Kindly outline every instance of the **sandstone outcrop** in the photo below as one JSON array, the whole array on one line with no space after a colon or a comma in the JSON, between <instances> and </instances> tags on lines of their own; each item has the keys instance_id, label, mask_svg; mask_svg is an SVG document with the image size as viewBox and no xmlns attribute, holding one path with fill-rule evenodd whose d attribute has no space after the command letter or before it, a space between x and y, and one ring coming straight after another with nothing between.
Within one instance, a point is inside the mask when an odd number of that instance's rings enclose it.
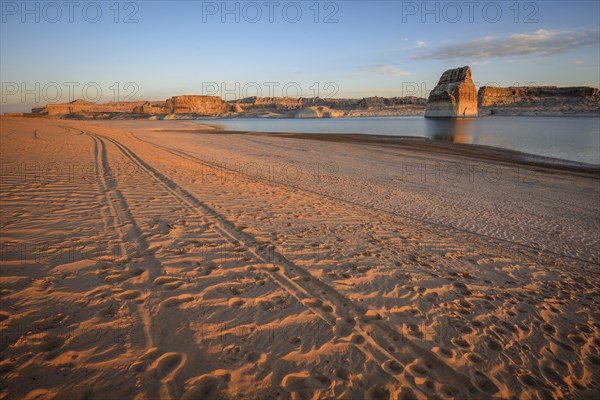
<instances>
[{"instance_id":1,"label":"sandstone outcrop","mask_svg":"<svg viewBox=\"0 0 600 400\"><path fill-rule=\"evenodd\" d=\"M196 114L210 116L220 115L232 111L232 106L217 96L184 95L182 96L174 96L166 101L166 109L170 110L170 113L177 114Z\"/></svg>"},{"instance_id":2,"label":"sandstone outcrop","mask_svg":"<svg viewBox=\"0 0 600 400\"><path fill-rule=\"evenodd\" d=\"M73 114L91 115L93 117L97 117L106 114L144 114L151 115L174 114L194 114L200 116L216 116L231 112L236 112L236 107L224 101L219 96L194 96L175 96L165 101L140 101L118 102L98 103L90 102L79 99L69 103L55 104L49 104L44 107L39 107L32 110L33 114L39 114L51 116L59 116Z\"/></svg>"},{"instance_id":3,"label":"sandstone outcrop","mask_svg":"<svg viewBox=\"0 0 600 400\"><path fill-rule=\"evenodd\" d=\"M45 107L36 109L37 113L44 114L51 116L62 115L76 113L133 113L136 107L141 107L144 103L144 101L127 102L111 102L100 104L79 99L68 103L54 104L49 104Z\"/></svg>"},{"instance_id":4,"label":"sandstone outcrop","mask_svg":"<svg viewBox=\"0 0 600 400\"><path fill-rule=\"evenodd\" d=\"M323 106L311 106L309 107L305 107L299 110L295 113L294 118L302 118L300 119L309 118L337 118L343 116L345 112L337 110L333 110L327 107Z\"/></svg>"},{"instance_id":5,"label":"sandstone outcrop","mask_svg":"<svg viewBox=\"0 0 600 400\"><path fill-rule=\"evenodd\" d=\"M283 118L288 117L311 118L345 116L361 117L366 116L389 116L412 115L423 115L426 104L426 99L412 96L391 98L375 97L370 97L359 99L337 98L322 98L318 97L308 98L271 97L267 98L259 97L249 97L229 102L237 108L238 115L252 117ZM310 107L326 107L332 111L325 111L322 117L317 111L306 109Z\"/></svg>"},{"instance_id":6,"label":"sandstone outcrop","mask_svg":"<svg viewBox=\"0 0 600 400\"><path fill-rule=\"evenodd\" d=\"M479 89L478 98L481 114L524 115L552 115L575 114L600 114L600 90L592 87L566 87L544 86L510 87L503 88L499 87L484 86Z\"/></svg>"},{"instance_id":7,"label":"sandstone outcrop","mask_svg":"<svg viewBox=\"0 0 600 400\"><path fill-rule=\"evenodd\" d=\"M149 115L165 114L170 112L166 105L166 102L154 101L147 101L140 106L134 107L133 113L142 114L151 114Z\"/></svg>"},{"instance_id":8,"label":"sandstone outcrop","mask_svg":"<svg viewBox=\"0 0 600 400\"><path fill-rule=\"evenodd\" d=\"M317 98L305 98L275 97L260 97L252 96L254 97L249 97L236 101L235 104L238 104L241 108L245 110L249 109L256 110L262 109L267 110L296 110L303 107L315 105L318 103Z\"/></svg>"},{"instance_id":9,"label":"sandstone outcrop","mask_svg":"<svg viewBox=\"0 0 600 400\"><path fill-rule=\"evenodd\" d=\"M138 101L97 103L81 100L60 104L50 104L32 109L32 115L45 115L66 118L89 119L130 119L137 118L172 119L192 119L205 116L236 116L278 118L331 118L345 116L361 117L368 116L424 115L426 99L411 96L390 98L372 97L359 99L331 98L249 97L227 102L216 96L185 95L172 97L164 101Z\"/></svg>"},{"instance_id":10,"label":"sandstone outcrop","mask_svg":"<svg viewBox=\"0 0 600 400\"><path fill-rule=\"evenodd\" d=\"M472 118L478 116L477 91L471 77L471 71L469 65L465 67L447 70L442 75L437 85L431 92L427 102L427 108L425 113L425 117L434 118Z\"/></svg>"}]
</instances>

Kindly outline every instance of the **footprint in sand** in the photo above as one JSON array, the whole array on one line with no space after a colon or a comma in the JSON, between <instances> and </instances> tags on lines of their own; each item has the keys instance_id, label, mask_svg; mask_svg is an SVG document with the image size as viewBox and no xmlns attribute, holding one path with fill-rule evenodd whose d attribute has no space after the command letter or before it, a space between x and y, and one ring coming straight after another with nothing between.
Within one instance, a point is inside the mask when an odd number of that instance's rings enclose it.
<instances>
[{"instance_id":1,"label":"footprint in sand","mask_svg":"<svg viewBox=\"0 0 600 400\"><path fill-rule=\"evenodd\" d=\"M556 329L552 325L545 323L544 323L540 325L540 328L545 332L549 334L554 334L556 333Z\"/></svg>"},{"instance_id":2,"label":"footprint in sand","mask_svg":"<svg viewBox=\"0 0 600 400\"><path fill-rule=\"evenodd\" d=\"M331 312L333 312L333 308L329 305L322 305L321 308L322 311L330 313Z\"/></svg>"},{"instance_id":3,"label":"footprint in sand","mask_svg":"<svg viewBox=\"0 0 600 400\"><path fill-rule=\"evenodd\" d=\"M585 324L581 323L577 323L576 325L576 329L581 332L588 334L592 334L594 331L591 327Z\"/></svg>"},{"instance_id":4,"label":"footprint in sand","mask_svg":"<svg viewBox=\"0 0 600 400\"><path fill-rule=\"evenodd\" d=\"M402 388L398 390L393 398L399 400L417 400L418 398L414 393L412 389L406 387L402 387Z\"/></svg>"},{"instance_id":5,"label":"footprint in sand","mask_svg":"<svg viewBox=\"0 0 600 400\"><path fill-rule=\"evenodd\" d=\"M388 360L384 362L383 361L382 366L381 366L383 370L389 374L393 375L397 375L401 374L404 370L404 367L398 362L394 360Z\"/></svg>"},{"instance_id":6,"label":"footprint in sand","mask_svg":"<svg viewBox=\"0 0 600 400\"><path fill-rule=\"evenodd\" d=\"M345 368L341 367L335 370L335 376L340 379L345 381L349 380L350 376L350 372Z\"/></svg>"},{"instance_id":7,"label":"footprint in sand","mask_svg":"<svg viewBox=\"0 0 600 400\"><path fill-rule=\"evenodd\" d=\"M141 292L136 290L130 290L123 292L118 296L120 299L129 300L135 299L139 297L141 294Z\"/></svg>"},{"instance_id":8,"label":"footprint in sand","mask_svg":"<svg viewBox=\"0 0 600 400\"><path fill-rule=\"evenodd\" d=\"M452 386L448 385L442 385L439 390L440 393L443 398L451 399L456 398L459 392L457 389Z\"/></svg>"},{"instance_id":9,"label":"footprint in sand","mask_svg":"<svg viewBox=\"0 0 600 400\"><path fill-rule=\"evenodd\" d=\"M105 281L109 283L116 283L124 281L130 278L126 275L122 273L111 273L108 275L104 277Z\"/></svg>"},{"instance_id":10,"label":"footprint in sand","mask_svg":"<svg viewBox=\"0 0 600 400\"><path fill-rule=\"evenodd\" d=\"M127 273L131 276L133 277L138 276L145 272L145 269L138 267L129 266L127 270Z\"/></svg>"},{"instance_id":11,"label":"footprint in sand","mask_svg":"<svg viewBox=\"0 0 600 400\"><path fill-rule=\"evenodd\" d=\"M193 300L192 296L188 294L183 294L181 295L169 298L165 300L161 303L161 306L166 307L173 307L183 303L188 302Z\"/></svg>"},{"instance_id":12,"label":"footprint in sand","mask_svg":"<svg viewBox=\"0 0 600 400\"><path fill-rule=\"evenodd\" d=\"M445 358L452 358L454 354L452 350L448 348L444 347L439 347L433 350Z\"/></svg>"},{"instance_id":13,"label":"footprint in sand","mask_svg":"<svg viewBox=\"0 0 600 400\"><path fill-rule=\"evenodd\" d=\"M257 352L251 351L244 355L244 360L245 360L250 363L254 363L260 360L261 356L261 354Z\"/></svg>"},{"instance_id":14,"label":"footprint in sand","mask_svg":"<svg viewBox=\"0 0 600 400\"><path fill-rule=\"evenodd\" d=\"M422 362L423 361L417 360L411 364L407 369L416 377L425 377L429 375L430 371L430 369Z\"/></svg>"},{"instance_id":15,"label":"footprint in sand","mask_svg":"<svg viewBox=\"0 0 600 400\"><path fill-rule=\"evenodd\" d=\"M351 336L350 341L353 343L357 345L363 344L365 342L365 338L361 335L357 334L355 334Z\"/></svg>"},{"instance_id":16,"label":"footprint in sand","mask_svg":"<svg viewBox=\"0 0 600 400\"><path fill-rule=\"evenodd\" d=\"M384 387L379 385L375 385L368 389L365 393L365 399L368 400L378 400L389 399L389 391Z\"/></svg>"},{"instance_id":17,"label":"footprint in sand","mask_svg":"<svg viewBox=\"0 0 600 400\"><path fill-rule=\"evenodd\" d=\"M539 381L531 375L529 374L523 374L518 376L519 381L530 387L531 387L535 388L539 386Z\"/></svg>"},{"instance_id":18,"label":"footprint in sand","mask_svg":"<svg viewBox=\"0 0 600 400\"><path fill-rule=\"evenodd\" d=\"M223 370L217 370L215 372L190 379L185 384L185 390L180 400L198 400L196 399L209 400L216 399L219 392L227 387L231 377L230 372Z\"/></svg>"},{"instance_id":19,"label":"footprint in sand","mask_svg":"<svg viewBox=\"0 0 600 400\"><path fill-rule=\"evenodd\" d=\"M313 308L318 308L322 306L323 304L324 303L320 300L315 298L309 298L307 299L303 299L302 302L305 306Z\"/></svg>"},{"instance_id":20,"label":"footprint in sand","mask_svg":"<svg viewBox=\"0 0 600 400\"><path fill-rule=\"evenodd\" d=\"M590 366L594 367L597 370L600 365L600 356L593 354L587 358L587 360Z\"/></svg>"},{"instance_id":21,"label":"footprint in sand","mask_svg":"<svg viewBox=\"0 0 600 400\"><path fill-rule=\"evenodd\" d=\"M473 320L471 320L471 325L472 325L477 328L481 328L483 326L483 322L479 321L475 319Z\"/></svg>"},{"instance_id":22,"label":"footprint in sand","mask_svg":"<svg viewBox=\"0 0 600 400\"><path fill-rule=\"evenodd\" d=\"M480 363L484 361L479 355L472 353L471 353L466 356L467 360L468 360L473 363Z\"/></svg>"},{"instance_id":23,"label":"footprint in sand","mask_svg":"<svg viewBox=\"0 0 600 400\"><path fill-rule=\"evenodd\" d=\"M62 347L65 342L65 339L59 336L49 333L40 338L39 349L43 352L51 352L56 350Z\"/></svg>"},{"instance_id":24,"label":"footprint in sand","mask_svg":"<svg viewBox=\"0 0 600 400\"><path fill-rule=\"evenodd\" d=\"M488 348L494 351L502 351L503 347L502 346L499 342L494 339L491 339L487 341L487 344Z\"/></svg>"},{"instance_id":25,"label":"footprint in sand","mask_svg":"<svg viewBox=\"0 0 600 400\"><path fill-rule=\"evenodd\" d=\"M67 317L64 313L57 313L59 314L52 315L33 322L33 326L38 330L43 331L51 329L55 327L62 322L64 322Z\"/></svg>"},{"instance_id":26,"label":"footprint in sand","mask_svg":"<svg viewBox=\"0 0 600 400\"><path fill-rule=\"evenodd\" d=\"M300 337L295 336L288 339L288 343L292 344L297 346L301 344L302 340Z\"/></svg>"},{"instance_id":27,"label":"footprint in sand","mask_svg":"<svg viewBox=\"0 0 600 400\"><path fill-rule=\"evenodd\" d=\"M341 337L345 337L349 335L352 331L356 323L353 318L337 318L334 326L333 331L335 335Z\"/></svg>"},{"instance_id":28,"label":"footprint in sand","mask_svg":"<svg viewBox=\"0 0 600 400\"><path fill-rule=\"evenodd\" d=\"M167 375L180 364L182 360L182 357L179 353L169 352L164 354L155 360L148 370L148 373L153 376L164 377Z\"/></svg>"},{"instance_id":29,"label":"footprint in sand","mask_svg":"<svg viewBox=\"0 0 600 400\"><path fill-rule=\"evenodd\" d=\"M239 308L244 304L244 300L238 297L232 297L228 302L228 306L231 308Z\"/></svg>"},{"instance_id":30,"label":"footprint in sand","mask_svg":"<svg viewBox=\"0 0 600 400\"><path fill-rule=\"evenodd\" d=\"M146 362L142 361L137 361L133 363L129 368L130 371L136 373L144 372L146 370L147 364Z\"/></svg>"},{"instance_id":31,"label":"footprint in sand","mask_svg":"<svg viewBox=\"0 0 600 400\"><path fill-rule=\"evenodd\" d=\"M478 371L473 371L471 375L476 387L477 387L482 391L488 394L492 395L498 393L499 389L487 376L482 373Z\"/></svg>"},{"instance_id":32,"label":"footprint in sand","mask_svg":"<svg viewBox=\"0 0 600 400\"><path fill-rule=\"evenodd\" d=\"M285 376L282 381L281 385L285 391L291 393L296 392L300 392L308 390L324 389L330 385L331 381L328 377L319 373L299 372L301 373L292 373Z\"/></svg>"},{"instance_id":33,"label":"footprint in sand","mask_svg":"<svg viewBox=\"0 0 600 400\"><path fill-rule=\"evenodd\" d=\"M261 270L273 273L279 271L280 269L280 267L276 265L272 264L266 264L262 266L261 265Z\"/></svg>"},{"instance_id":34,"label":"footprint in sand","mask_svg":"<svg viewBox=\"0 0 600 400\"><path fill-rule=\"evenodd\" d=\"M451 339L452 343L461 348L470 348L470 344L465 339L461 337Z\"/></svg>"},{"instance_id":35,"label":"footprint in sand","mask_svg":"<svg viewBox=\"0 0 600 400\"><path fill-rule=\"evenodd\" d=\"M355 320L362 323L368 324L372 322L372 321L381 320L382 318L381 314L373 310L369 310L361 317L356 317Z\"/></svg>"},{"instance_id":36,"label":"footprint in sand","mask_svg":"<svg viewBox=\"0 0 600 400\"><path fill-rule=\"evenodd\" d=\"M372 268L368 266L360 266L356 268L356 270L357 272L363 274L367 272Z\"/></svg>"},{"instance_id":37,"label":"footprint in sand","mask_svg":"<svg viewBox=\"0 0 600 400\"><path fill-rule=\"evenodd\" d=\"M154 285L161 286L166 289L171 290L175 289L182 285L183 282L178 278L169 276L161 276L156 278L153 282Z\"/></svg>"},{"instance_id":38,"label":"footprint in sand","mask_svg":"<svg viewBox=\"0 0 600 400\"><path fill-rule=\"evenodd\" d=\"M571 333L566 336L572 341L572 342L578 346L581 346L585 344L586 342L586 340L580 335L576 333Z\"/></svg>"}]
</instances>

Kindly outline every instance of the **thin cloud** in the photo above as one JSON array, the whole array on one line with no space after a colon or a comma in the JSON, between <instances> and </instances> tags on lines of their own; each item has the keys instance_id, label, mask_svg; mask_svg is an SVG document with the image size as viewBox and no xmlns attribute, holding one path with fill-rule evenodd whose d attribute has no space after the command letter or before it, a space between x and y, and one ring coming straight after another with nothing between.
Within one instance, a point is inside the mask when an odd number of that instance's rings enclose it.
<instances>
[{"instance_id":1,"label":"thin cloud","mask_svg":"<svg viewBox=\"0 0 600 400\"><path fill-rule=\"evenodd\" d=\"M514 34L502 37L485 37L480 39L459 43L444 45L413 56L412 59L435 59L439 60L458 59L469 59L478 60L492 58L500 58L529 55L548 56L563 53L571 49L589 46L598 46L600 42L600 31L596 29L575 32L571 31L554 31L541 29L532 33L522 34Z\"/></svg>"},{"instance_id":2,"label":"thin cloud","mask_svg":"<svg viewBox=\"0 0 600 400\"><path fill-rule=\"evenodd\" d=\"M418 48L426 47L426 42L422 41L416 41L416 44Z\"/></svg>"},{"instance_id":3,"label":"thin cloud","mask_svg":"<svg viewBox=\"0 0 600 400\"><path fill-rule=\"evenodd\" d=\"M380 75L395 76L406 76L412 74L405 70L389 65L378 65L362 68L361 67L361 72L367 72L376 74Z\"/></svg>"}]
</instances>

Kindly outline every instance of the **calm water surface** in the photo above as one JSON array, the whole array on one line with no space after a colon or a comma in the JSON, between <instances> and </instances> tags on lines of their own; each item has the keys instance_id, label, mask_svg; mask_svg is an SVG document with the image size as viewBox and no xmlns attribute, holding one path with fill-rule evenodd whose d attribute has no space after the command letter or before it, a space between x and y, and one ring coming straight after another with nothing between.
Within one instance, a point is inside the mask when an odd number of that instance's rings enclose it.
<instances>
[{"instance_id":1,"label":"calm water surface","mask_svg":"<svg viewBox=\"0 0 600 400\"><path fill-rule=\"evenodd\" d=\"M515 150L549 157L600 165L600 118L594 117L528 117L491 116L471 120L437 119L433 120L420 117L384 117L321 119L267 119L253 118L221 119L214 122L228 130L263 132L315 133L350 133L426 137L431 139L452 141L458 143L480 144Z\"/></svg>"}]
</instances>

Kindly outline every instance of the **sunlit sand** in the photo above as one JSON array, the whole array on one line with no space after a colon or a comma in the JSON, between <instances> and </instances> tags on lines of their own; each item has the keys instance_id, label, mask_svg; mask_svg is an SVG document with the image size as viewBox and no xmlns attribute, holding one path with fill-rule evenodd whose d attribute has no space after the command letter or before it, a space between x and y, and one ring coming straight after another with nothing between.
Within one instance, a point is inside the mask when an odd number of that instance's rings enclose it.
<instances>
[{"instance_id":1,"label":"sunlit sand","mask_svg":"<svg viewBox=\"0 0 600 400\"><path fill-rule=\"evenodd\" d=\"M183 121L79 121L2 117L1 122L1 312L0 398L113 399L248 399L521 398L598 398L600 377L599 259L598 169L570 164L553 165L550 161L503 150L414 139L376 141L347 136L270 135L221 133L212 126Z\"/></svg>"}]
</instances>

